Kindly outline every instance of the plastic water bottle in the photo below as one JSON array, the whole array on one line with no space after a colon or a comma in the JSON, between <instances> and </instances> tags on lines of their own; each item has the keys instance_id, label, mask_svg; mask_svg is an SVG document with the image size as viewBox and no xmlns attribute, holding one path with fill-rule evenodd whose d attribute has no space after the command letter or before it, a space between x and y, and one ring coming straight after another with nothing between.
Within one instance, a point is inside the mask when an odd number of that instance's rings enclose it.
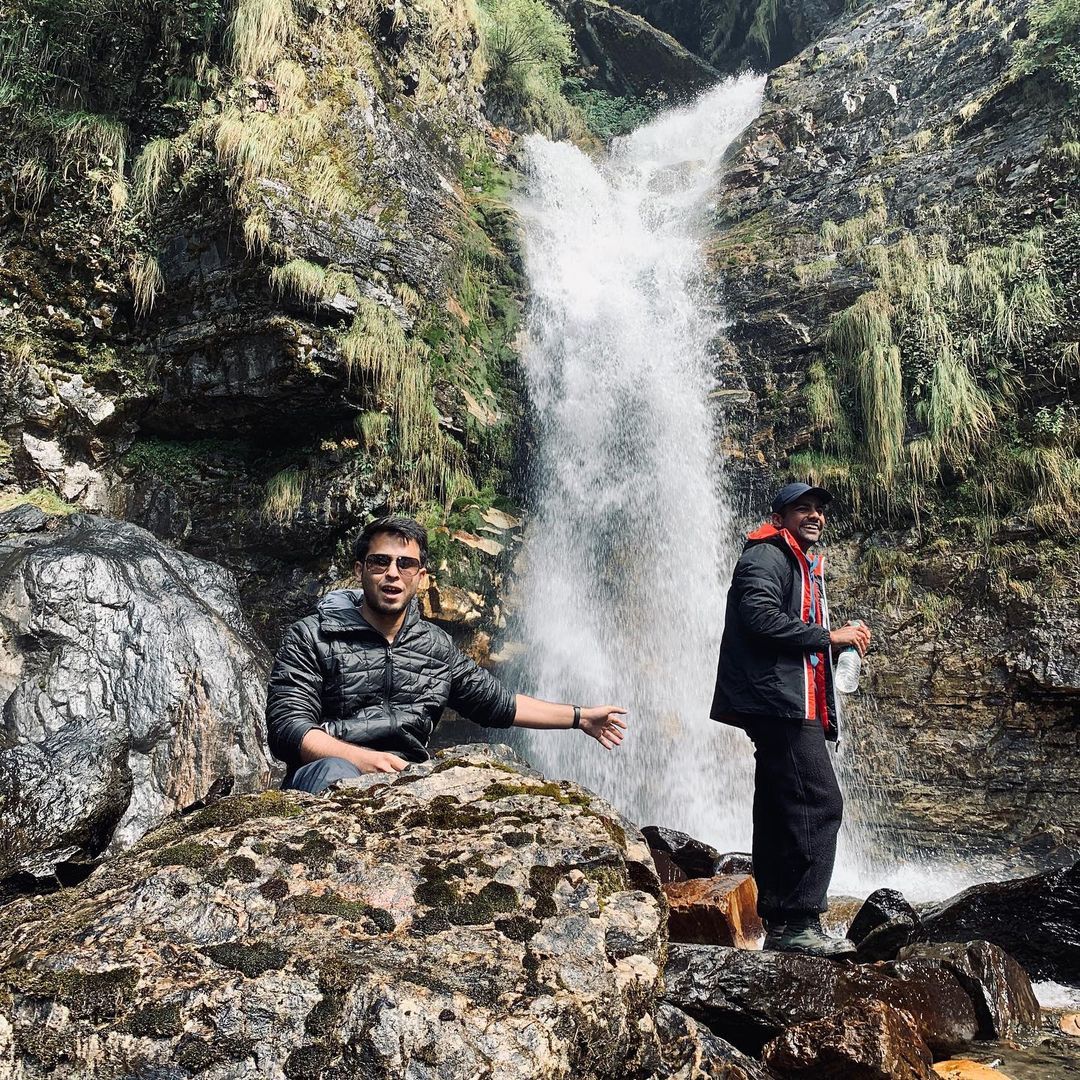
<instances>
[{"instance_id":1,"label":"plastic water bottle","mask_svg":"<svg viewBox=\"0 0 1080 1080\"><path fill-rule=\"evenodd\" d=\"M845 694L850 694L858 691L862 664L862 659L858 650L855 646L848 646L842 651L835 664L833 681L836 691ZM860 620L849 620L848 625L855 626L863 625Z\"/></svg>"}]
</instances>

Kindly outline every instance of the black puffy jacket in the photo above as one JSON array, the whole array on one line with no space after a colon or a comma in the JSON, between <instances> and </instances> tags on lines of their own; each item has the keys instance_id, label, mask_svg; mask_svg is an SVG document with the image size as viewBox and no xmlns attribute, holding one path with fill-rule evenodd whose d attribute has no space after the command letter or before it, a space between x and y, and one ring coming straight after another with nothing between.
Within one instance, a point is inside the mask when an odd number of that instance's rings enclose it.
<instances>
[{"instance_id":1,"label":"black puffy jacket","mask_svg":"<svg viewBox=\"0 0 1080 1080\"><path fill-rule=\"evenodd\" d=\"M810 617L812 585L805 561L788 535L767 524L751 534L734 571L727 597L725 621L711 716L719 721L743 727L742 717L772 717L804 720L823 717L814 700L824 703L827 738L838 738L839 718L833 686L827 599L822 585L820 625ZM821 653L824 663L815 665L810 658Z\"/></svg>"},{"instance_id":2,"label":"black puffy jacket","mask_svg":"<svg viewBox=\"0 0 1080 1080\"><path fill-rule=\"evenodd\" d=\"M426 744L447 705L485 727L510 727L516 710L514 694L456 648L446 632L420 617L415 601L410 605L404 622L392 645L360 615L361 591L341 590L327 594L318 605L315 614L295 622L287 629L269 680L266 720L271 753L290 765L290 772L300 764L299 747L305 733L316 727L352 744L395 753L415 763L428 759Z\"/></svg>"}]
</instances>

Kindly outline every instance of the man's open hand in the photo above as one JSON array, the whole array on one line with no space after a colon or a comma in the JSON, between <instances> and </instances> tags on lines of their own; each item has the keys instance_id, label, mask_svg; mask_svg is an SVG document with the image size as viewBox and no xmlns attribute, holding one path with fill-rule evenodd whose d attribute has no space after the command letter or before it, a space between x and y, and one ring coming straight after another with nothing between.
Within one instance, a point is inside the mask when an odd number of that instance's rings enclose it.
<instances>
[{"instance_id":1,"label":"man's open hand","mask_svg":"<svg viewBox=\"0 0 1080 1080\"><path fill-rule=\"evenodd\" d=\"M595 739L606 749L612 749L621 743L627 724L619 718L627 713L624 708L608 705L600 706L582 707L581 712L580 729Z\"/></svg>"},{"instance_id":2,"label":"man's open hand","mask_svg":"<svg viewBox=\"0 0 1080 1080\"><path fill-rule=\"evenodd\" d=\"M349 758L362 773L394 773L402 771L408 766L409 762L392 753L373 750L357 746Z\"/></svg>"},{"instance_id":3,"label":"man's open hand","mask_svg":"<svg viewBox=\"0 0 1080 1080\"><path fill-rule=\"evenodd\" d=\"M869 627L864 622L857 625L846 625L830 632L830 644L836 648L842 648L850 646L857 648L861 656L865 654L869 647L872 635Z\"/></svg>"}]
</instances>

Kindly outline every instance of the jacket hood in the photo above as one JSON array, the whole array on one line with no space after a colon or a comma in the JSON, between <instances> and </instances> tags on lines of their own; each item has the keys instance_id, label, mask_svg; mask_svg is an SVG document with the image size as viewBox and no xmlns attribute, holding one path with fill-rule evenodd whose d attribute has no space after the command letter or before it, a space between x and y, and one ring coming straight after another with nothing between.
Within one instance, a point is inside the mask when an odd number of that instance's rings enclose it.
<instances>
[{"instance_id":1,"label":"jacket hood","mask_svg":"<svg viewBox=\"0 0 1080 1080\"><path fill-rule=\"evenodd\" d=\"M794 536L787 530L783 528L778 528L769 522L763 522L760 526L748 533L744 549L762 543L772 542L798 560L809 563L813 561L813 557L803 550ZM824 565L824 555L818 555L819 564Z\"/></svg>"},{"instance_id":2,"label":"jacket hood","mask_svg":"<svg viewBox=\"0 0 1080 1080\"><path fill-rule=\"evenodd\" d=\"M363 601L363 591L358 589L340 589L326 594L317 604L316 611L319 616L322 632L353 632L361 630L368 630L374 633L379 632L362 617L360 609ZM415 597L409 605L402 629L411 625L420 617Z\"/></svg>"}]
</instances>

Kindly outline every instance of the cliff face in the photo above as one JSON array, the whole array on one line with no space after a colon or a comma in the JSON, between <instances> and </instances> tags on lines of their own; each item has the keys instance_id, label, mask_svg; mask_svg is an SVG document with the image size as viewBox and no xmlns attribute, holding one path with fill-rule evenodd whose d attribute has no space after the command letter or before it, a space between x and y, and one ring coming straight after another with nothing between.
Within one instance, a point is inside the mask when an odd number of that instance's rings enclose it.
<instances>
[{"instance_id":1,"label":"cliff face","mask_svg":"<svg viewBox=\"0 0 1080 1080\"><path fill-rule=\"evenodd\" d=\"M26 489L39 485L81 505L122 516L237 571L246 600L257 618L288 618L309 608L310 596L289 594L343 574L350 564L343 543L369 513L398 507L442 526L455 499L508 493L513 462L510 434L518 415L511 346L519 302L497 188L502 145L480 114L478 27L464 4L343 6L330 15L301 15L288 4L241 3L228 9L211 4L195 23L162 24L155 8L133 12L131 34L81 40L60 18L41 31L31 6L20 10L28 26L2 104L5 114L0 214L8 255L0 272L0 310L5 366L4 482ZM444 541L442 555L472 580L480 573L467 549ZM44 67L45 96L35 95L34 58Z\"/></svg>"},{"instance_id":2,"label":"cliff face","mask_svg":"<svg viewBox=\"0 0 1080 1080\"><path fill-rule=\"evenodd\" d=\"M895 830L917 854L956 848L1043 859L1060 844L1075 845L1077 795L1075 759L1078 701L1076 521L1077 356L1075 156L1067 122L1076 90L1058 77L1052 33L1044 17L1020 4L939 6L913 0L883 10L863 8L770 77L763 114L742 137L723 182L711 252L733 323L720 349L729 472L747 513L754 514L778 476L808 477L840 495L831 524L835 614L868 618L877 634L864 694L849 703L848 780L869 789L870 832Z\"/></svg>"}]
</instances>

